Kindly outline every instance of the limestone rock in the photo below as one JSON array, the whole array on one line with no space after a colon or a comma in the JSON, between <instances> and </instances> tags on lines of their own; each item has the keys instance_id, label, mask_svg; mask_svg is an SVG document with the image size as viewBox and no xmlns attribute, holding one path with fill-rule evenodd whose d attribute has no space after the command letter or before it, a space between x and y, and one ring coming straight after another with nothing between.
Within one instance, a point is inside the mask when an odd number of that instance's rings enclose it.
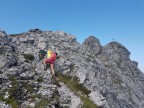
<instances>
[{"instance_id":1,"label":"limestone rock","mask_svg":"<svg viewBox=\"0 0 144 108\"><path fill-rule=\"evenodd\" d=\"M9 35L5 32L1 30L0 33L0 95L5 94L7 95L2 95L2 99L7 97L12 98L23 108L32 107L37 107L41 102L45 104L43 105L48 108L53 107L53 108L66 106L70 108L82 108L83 101L72 92L66 85L61 82L61 87L58 87L52 77L51 72L49 67L45 70L41 60L39 58L39 47L47 51L49 49L54 51L58 53L61 57L54 62L55 71L62 73L67 76L71 76L73 78L77 78L81 84L91 91L89 98L96 104L104 108L143 108L144 104L144 74L140 71L138 67L138 62L130 60L130 52L122 45L118 42L115 41L111 42L104 46L101 45L99 39L93 36L89 36L82 45L77 42L75 37L70 34L66 33L62 31L43 31L39 29L32 29L27 32L16 34ZM3 102L0 102L0 107L11 108L11 106Z\"/></svg>"},{"instance_id":2,"label":"limestone rock","mask_svg":"<svg viewBox=\"0 0 144 108\"><path fill-rule=\"evenodd\" d=\"M89 55L93 55L97 56L101 51L102 47L100 43L99 39L97 39L97 38L93 36L89 36L83 43L82 46L82 50L84 54L90 53L89 54Z\"/></svg>"}]
</instances>

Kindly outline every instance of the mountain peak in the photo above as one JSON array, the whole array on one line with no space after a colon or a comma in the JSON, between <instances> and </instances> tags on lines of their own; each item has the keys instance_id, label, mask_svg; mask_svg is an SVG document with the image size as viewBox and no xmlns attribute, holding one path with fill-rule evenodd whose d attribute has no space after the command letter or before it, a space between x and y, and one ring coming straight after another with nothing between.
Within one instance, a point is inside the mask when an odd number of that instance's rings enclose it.
<instances>
[{"instance_id":1,"label":"mountain peak","mask_svg":"<svg viewBox=\"0 0 144 108\"><path fill-rule=\"evenodd\" d=\"M123 45L116 41L114 41L109 43L104 47L107 49L108 53L116 54L120 55L120 58L123 59L130 59L130 53L127 48L126 49Z\"/></svg>"},{"instance_id":2,"label":"mountain peak","mask_svg":"<svg viewBox=\"0 0 144 108\"><path fill-rule=\"evenodd\" d=\"M34 29L27 32L19 34L7 35L4 31L0 31L0 47L0 68L0 106L4 107L8 106L8 108L18 106L23 108L34 107L58 107L79 108L83 107L88 108L96 108L96 105L105 108L143 108L144 104L144 87L143 83L144 79L144 75L137 67L138 63L135 61L131 61L129 57L131 53L125 47L118 42L115 41L111 42L104 46L101 45L99 39L93 36L89 36L81 45L77 42L75 37L62 31L58 31L54 32L50 31L43 31L38 29ZM57 85L52 75L49 66L46 71L42 62L43 60L39 53L39 48L45 49L45 51L49 50L56 51L61 57L54 62L54 69L58 76L61 87ZM63 76L59 76L60 73Z\"/></svg>"},{"instance_id":3,"label":"mountain peak","mask_svg":"<svg viewBox=\"0 0 144 108\"><path fill-rule=\"evenodd\" d=\"M99 39L93 36L90 36L83 42L82 47L83 53L97 56L100 52L102 47L100 43Z\"/></svg>"}]
</instances>

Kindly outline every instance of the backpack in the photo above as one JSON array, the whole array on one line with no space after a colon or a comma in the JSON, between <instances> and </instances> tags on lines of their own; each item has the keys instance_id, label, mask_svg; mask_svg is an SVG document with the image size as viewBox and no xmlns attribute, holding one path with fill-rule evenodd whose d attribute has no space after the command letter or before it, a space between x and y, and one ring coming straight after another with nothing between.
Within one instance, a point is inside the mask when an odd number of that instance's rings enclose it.
<instances>
[{"instance_id":1,"label":"backpack","mask_svg":"<svg viewBox=\"0 0 144 108\"><path fill-rule=\"evenodd\" d=\"M49 50L48 50L47 54L47 58L50 59L55 60L56 58L56 53Z\"/></svg>"},{"instance_id":2,"label":"backpack","mask_svg":"<svg viewBox=\"0 0 144 108\"><path fill-rule=\"evenodd\" d=\"M55 52L53 52L52 55L51 59L54 60L56 60L57 56Z\"/></svg>"},{"instance_id":3,"label":"backpack","mask_svg":"<svg viewBox=\"0 0 144 108\"><path fill-rule=\"evenodd\" d=\"M39 60L41 60L45 58L45 55L48 53L44 50L40 50L39 53Z\"/></svg>"}]
</instances>

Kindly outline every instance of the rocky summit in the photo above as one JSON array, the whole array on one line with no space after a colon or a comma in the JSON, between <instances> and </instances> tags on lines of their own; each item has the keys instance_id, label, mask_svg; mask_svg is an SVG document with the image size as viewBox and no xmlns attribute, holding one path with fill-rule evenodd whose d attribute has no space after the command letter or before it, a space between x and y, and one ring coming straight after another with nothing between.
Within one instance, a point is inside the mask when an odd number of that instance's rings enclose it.
<instances>
[{"instance_id":1,"label":"rocky summit","mask_svg":"<svg viewBox=\"0 0 144 108\"><path fill-rule=\"evenodd\" d=\"M44 31L37 29L31 29L27 32L25 32L18 34L8 34L4 31L0 30L0 108L144 108L144 74L139 70L137 62L130 60L130 53L127 48L126 48L118 42L114 41L109 43L104 46L101 45L99 39L93 36L90 36L81 44L76 41L76 37L70 34L66 33L62 31ZM56 74L57 80L53 79L50 68L44 69L44 65L42 63L42 59L39 55L39 48L43 49L46 51L49 49L53 51L57 52L60 58L55 61L54 65L54 69Z\"/></svg>"}]
</instances>

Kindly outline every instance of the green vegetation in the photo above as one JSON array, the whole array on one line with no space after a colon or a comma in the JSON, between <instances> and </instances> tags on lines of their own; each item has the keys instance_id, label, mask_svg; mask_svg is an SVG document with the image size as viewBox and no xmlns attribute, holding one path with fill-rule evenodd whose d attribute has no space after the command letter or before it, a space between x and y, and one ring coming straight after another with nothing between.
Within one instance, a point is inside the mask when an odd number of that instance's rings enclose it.
<instances>
[{"instance_id":1,"label":"green vegetation","mask_svg":"<svg viewBox=\"0 0 144 108\"><path fill-rule=\"evenodd\" d=\"M90 92L90 90L89 90L81 84L79 84L79 82L78 78L74 77L73 78L69 76L66 76L62 74L58 74L58 77L60 80L61 81L68 85L72 91L80 92L83 96L84 95L88 96L88 95Z\"/></svg>"},{"instance_id":2,"label":"green vegetation","mask_svg":"<svg viewBox=\"0 0 144 108\"><path fill-rule=\"evenodd\" d=\"M42 76L41 76L36 80L40 83L44 81L44 80Z\"/></svg>"},{"instance_id":3,"label":"green vegetation","mask_svg":"<svg viewBox=\"0 0 144 108\"><path fill-rule=\"evenodd\" d=\"M41 100L41 101L36 104L35 108L43 108L49 104L49 101L44 99Z\"/></svg>"},{"instance_id":4,"label":"green vegetation","mask_svg":"<svg viewBox=\"0 0 144 108\"><path fill-rule=\"evenodd\" d=\"M19 108L18 105L18 104L15 99L16 98L8 98L4 100L6 103L12 106L12 108Z\"/></svg>"},{"instance_id":5,"label":"green vegetation","mask_svg":"<svg viewBox=\"0 0 144 108\"><path fill-rule=\"evenodd\" d=\"M34 55L32 54L23 54L24 57L26 61L30 61L28 60L33 61L34 59Z\"/></svg>"},{"instance_id":6,"label":"green vegetation","mask_svg":"<svg viewBox=\"0 0 144 108\"><path fill-rule=\"evenodd\" d=\"M0 101L3 101L4 100L3 96L4 98L4 94L5 92L0 90Z\"/></svg>"},{"instance_id":7,"label":"green vegetation","mask_svg":"<svg viewBox=\"0 0 144 108\"><path fill-rule=\"evenodd\" d=\"M76 95L80 97L83 102L83 104L82 108L101 108L99 107L93 102L88 98L88 94L90 93L90 90L89 90L81 84L79 84L79 82L78 78L74 77L76 78L69 77L71 76L66 76L62 74L59 73L57 77L59 78L59 80L66 84Z\"/></svg>"},{"instance_id":8,"label":"green vegetation","mask_svg":"<svg viewBox=\"0 0 144 108\"><path fill-rule=\"evenodd\" d=\"M41 98L43 97L39 94L33 94L28 97L32 100L30 101L34 101L36 97L37 98Z\"/></svg>"},{"instance_id":9,"label":"green vegetation","mask_svg":"<svg viewBox=\"0 0 144 108\"><path fill-rule=\"evenodd\" d=\"M37 103L36 102L35 108L44 108L49 105L50 105L51 102L58 102L59 101L59 97L57 93L56 91L50 99L43 99L45 98L40 95L41 94L33 95L32 95L28 98L31 98L34 102L35 97L36 98L42 99Z\"/></svg>"},{"instance_id":10,"label":"green vegetation","mask_svg":"<svg viewBox=\"0 0 144 108\"><path fill-rule=\"evenodd\" d=\"M11 80L12 87L8 89L9 97L6 99L4 99L4 95L5 93L1 91L0 94L0 100L3 101L12 106L12 108L19 108L18 103L16 100L16 96L19 82L18 83L17 78L11 75L8 75L10 82ZM34 89L33 85L29 84L29 81L25 82L23 82L23 87L26 88L28 93L32 94L33 93ZM44 99L41 100L41 101L36 104L35 108L43 108L49 104L49 101ZM35 95L34 94L28 97L31 98L33 100L35 100L35 98L42 98L41 95L37 94L38 95ZM39 80L40 81L42 81L41 77Z\"/></svg>"},{"instance_id":11,"label":"green vegetation","mask_svg":"<svg viewBox=\"0 0 144 108\"><path fill-rule=\"evenodd\" d=\"M10 81L12 81L11 85L12 83L12 87L8 90L9 94L9 98L13 100L15 96L18 84L18 82L16 78L17 77L11 76L13 75L8 75Z\"/></svg>"},{"instance_id":12,"label":"green vegetation","mask_svg":"<svg viewBox=\"0 0 144 108\"><path fill-rule=\"evenodd\" d=\"M80 97L83 102L83 104L82 108L103 108L99 106L95 106L97 105L88 98L89 97L82 96Z\"/></svg>"},{"instance_id":13,"label":"green vegetation","mask_svg":"<svg viewBox=\"0 0 144 108\"><path fill-rule=\"evenodd\" d=\"M105 64L105 67L109 69L113 67L112 64Z\"/></svg>"},{"instance_id":14,"label":"green vegetation","mask_svg":"<svg viewBox=\"0 0 144 108\"><path fill-rule=\"evenodd\" d=\"M16 78L11 75L8 75L10 81L12 81L12 86L9 90L8 88L9 97L5 99L4 100L4 96L7 90L0 91L0 101L3 101L12 106L12 108L18 108L18 104L15 98L16 90L17 90L17 86L18 82L17 82Z\"/></svg>"},{"instance_id":15,"label":"green vegetation","mask_svg":"<svg viewBox=\"0 0 144 108\"><path fill-rule=\"evenodd\" d=\"M15 99L16 98L11 95L13 95L12 92L14 91L15 87L14 88L10 88L12 89L8 91L10 91L9 96L10 94L9 98L4 99L4 97L6 90L4 91L0 91L0 101L6 102L8 104L12 106L12 108L18 108L18 105ZM11 92L11 90L12 90L12 91Z\"/></svg>"},{"instance_id":16,"label":"green vegetation","mask_svg":"<svg viewBox=\"0 0 144 108\"><path fill-rule=\"evenodd\" d=\"M26 91L29 93L33 93L34 89L34 86L30 84L29 85L29 81L25 82L23 82L23 87L28 90Z\"/></svg>"},{"instance_id":17,"label":"green vegetation","mask_svg":"<svg viewBox=\"0 0 144 108\"><path fill-rule=\"evenodd\" d=\"M8 74L8 78L11 82L12 80L12 85L15 86L16 85L17 87L18 82L15 76Z\"/></svg>"},{"instance_id":18,"label":"green vegetation","mask_svg":"<svg viewBox=\"0 0 144 108\"><path fill-rule=\"evenodd\" d=\"M120 84L124 82L120 79L115 79L111 81L116 84Z\"/></svg>"}]
</instances>

